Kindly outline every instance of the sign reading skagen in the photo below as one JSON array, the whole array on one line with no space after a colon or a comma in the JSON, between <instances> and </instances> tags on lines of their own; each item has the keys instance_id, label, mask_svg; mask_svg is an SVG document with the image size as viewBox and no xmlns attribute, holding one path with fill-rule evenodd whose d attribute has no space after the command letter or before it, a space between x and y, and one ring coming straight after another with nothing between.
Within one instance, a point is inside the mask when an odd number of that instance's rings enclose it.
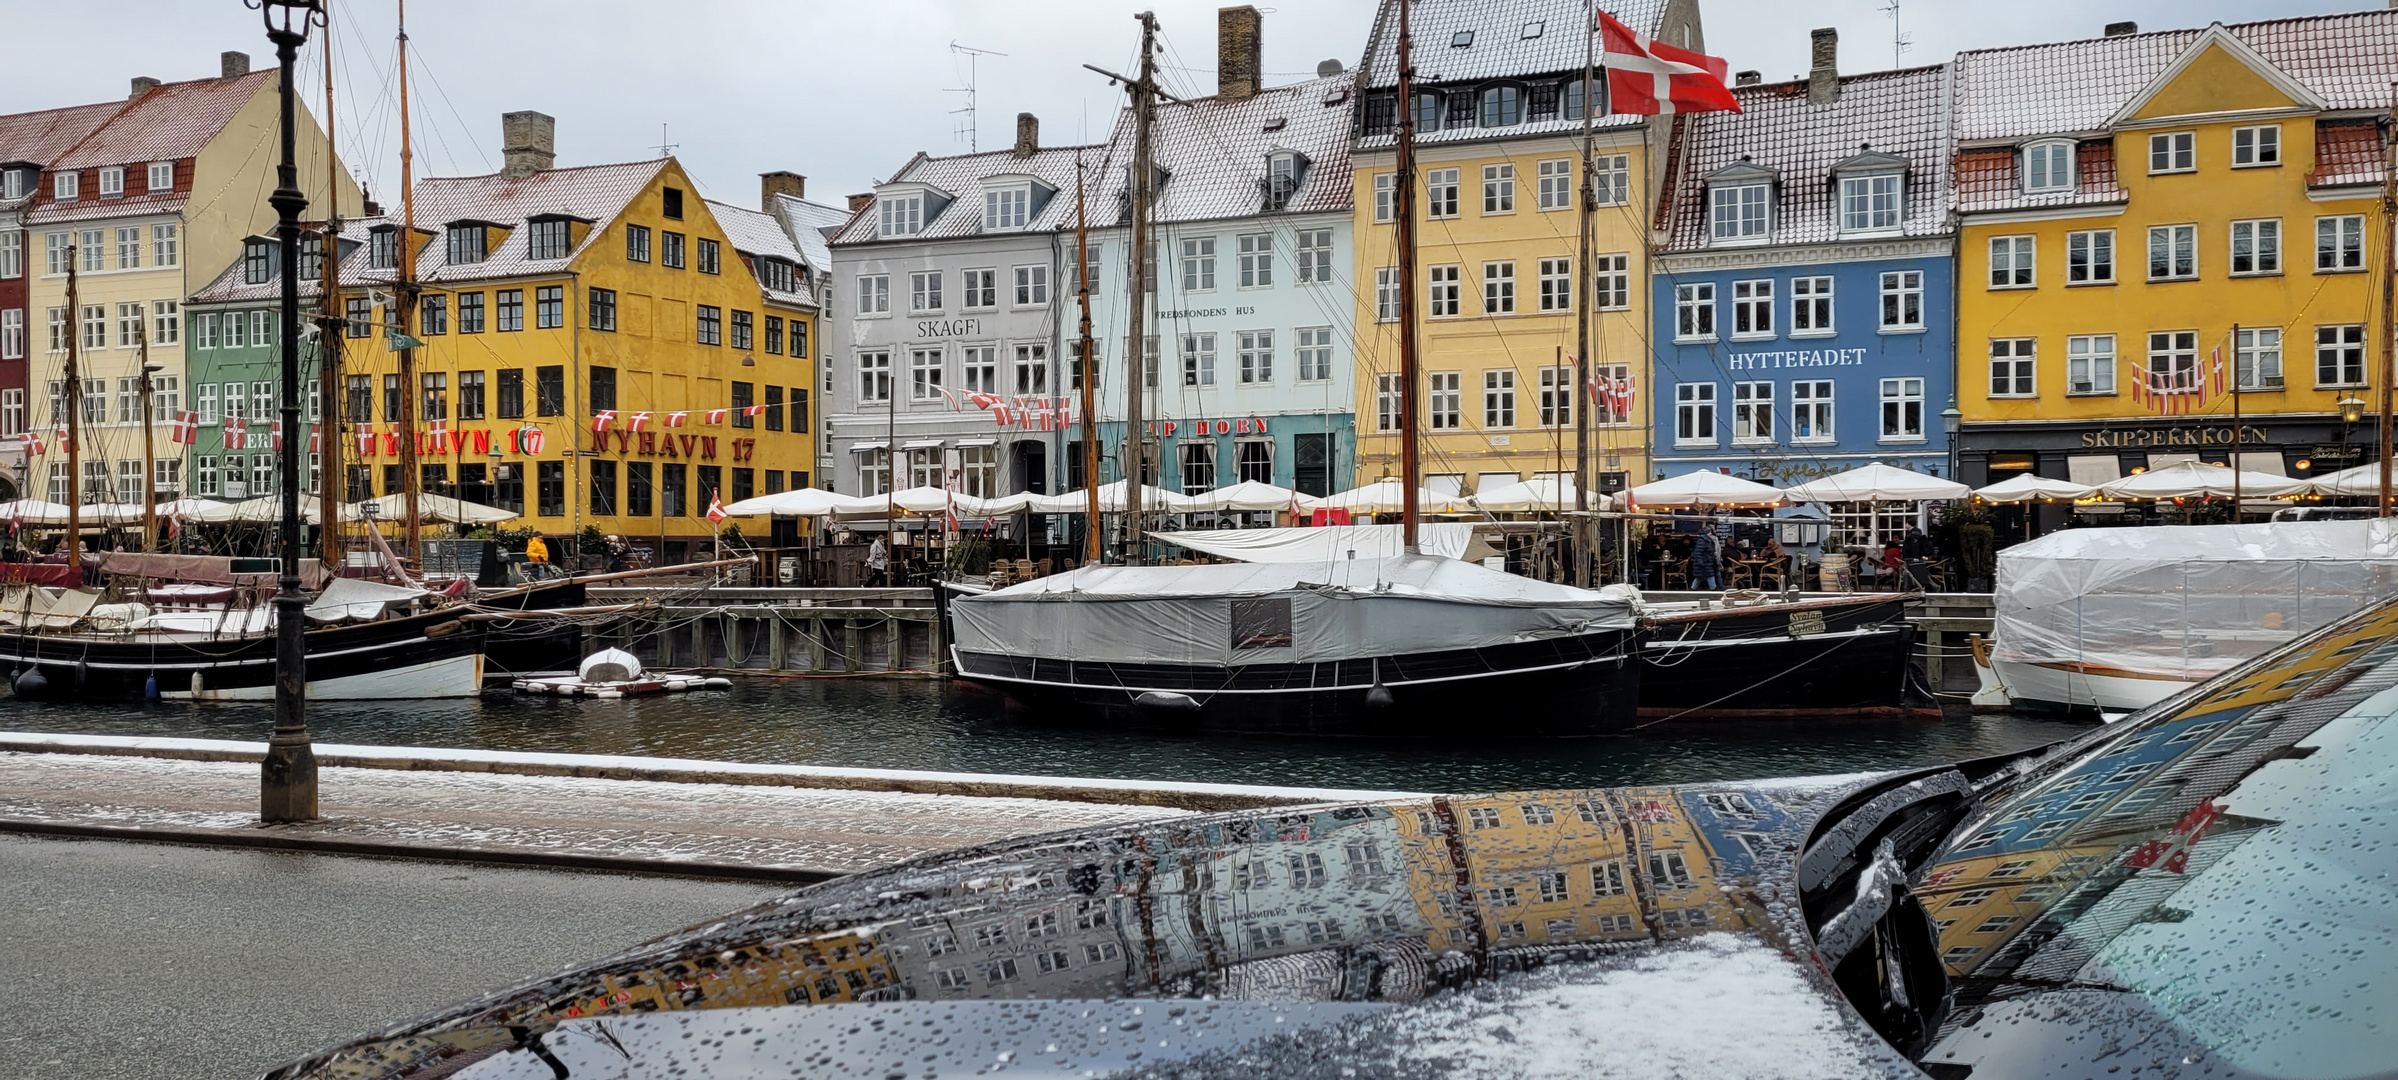
<instances>
[{"instance_id":1,"label":"sign reading skagen","mask_svg":"<svg viewBox=\"0 0 2398 1080\"><path fill-rule=\"evenodd\" d=\"M2266 429L2242 426L2236 440L2232 426L2216 427L2117 429L2084 432L2080 434L2081 446L2095 448L2132 448L2166 446L2231 446L2237 441L2240 445L2268 449L2271 440Z\"/></svg>"},{"instance_id":2,"label":"sign reading skagen","mask_svg":"<svg viewBox=\"0 0 2398 1080\"><path fill-rule=\"evenodd\" d=\"M916 323L916 336L920 339L932 338L973 337L982 335L981 320L969 318L957 319L920 321Z\"/></svg>"},{"instance_id":3,"label":"sign reading skagen","mask_svg":"<svg viewBox=\"0 0 2398 1080\"><path fill-rule=\"evenodd\" d=\"M1728 369L1733 371L1848 366L1863 366L1869 351L1862 348L1848 349L1800 350L1758 352L1737 352L1728 354Z\"/></svg>"}]
</instances>

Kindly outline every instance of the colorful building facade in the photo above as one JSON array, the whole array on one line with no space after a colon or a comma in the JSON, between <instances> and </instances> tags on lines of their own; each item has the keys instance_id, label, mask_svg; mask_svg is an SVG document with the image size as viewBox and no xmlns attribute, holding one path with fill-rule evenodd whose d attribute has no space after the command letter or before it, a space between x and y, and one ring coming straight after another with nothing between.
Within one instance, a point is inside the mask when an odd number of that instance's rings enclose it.
<instances>
[{"instance_id":1,"label":"colorful building facade","mask_svg":"<svg viewBox=\"0 0 2398 1080\"><path fill-rule=\"evenodd\" d=\"M44 420L28 403L28 358L33 350L37 322L28 306L29 268L35 248L33 237L23 227L24 211L34 203L44 169L125 107L125 101L98 104L0 116L0 494L13 499L20 489L30 446L23 436Z\"/></svg>"}]
</instances>

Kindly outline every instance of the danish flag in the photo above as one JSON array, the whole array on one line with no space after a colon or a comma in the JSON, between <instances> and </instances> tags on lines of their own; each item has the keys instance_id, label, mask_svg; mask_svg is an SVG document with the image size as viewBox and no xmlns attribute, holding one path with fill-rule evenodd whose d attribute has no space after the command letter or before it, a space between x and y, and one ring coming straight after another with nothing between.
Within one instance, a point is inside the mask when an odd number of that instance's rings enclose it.
<instances>
[{"instance_id":1,"label":"danish flag","mask_svg":"<svg viewBox=\"0 0 2398 1080\"><path fill-rule=\"evenodd\" d=\"M47 447L37 433L27 432L20 436L28 456L40 456L47 454Z\"/></svg>"},{"instance_id":2,"label":"danish flag","mask_svg":"<svg viewBox=\"0 0 2398 1080\"><path fill-rule=\"evenodd\" d=\"M276 420L271 422L271 449L279 454L284 448L284 431L282 421Z\"/></svg>"},{"instance_id":3,"label":"danish flag","mask_svg":"<svg viewBox=\"0 0 2398 1080\"><path fill-rule=\"evenodd\" d=\"M746 407L742 409L743 415L752 417L763 415L766 411L768 406L761 404Z\"/></svg>"},{"instance_id":4,"label":"danish flag","mask_svg":"<svg viewBox=\"0 0 2398 1080\"><path fill-rule=\"evenodd\" d=\"M685 426L689 415L688 411L674 411L666 414L663 423L666 428L679 428Z\"/></svg>"},{"instance_id":5,"label":"danish flag","mask_svg":"<svg viewBox=\"0 0 2398 1080\"><path fill-rule=\"evenodd\" d=\"M173 425L170 430L170 438L173 443L188 445L195 443L197 438L198 414L193 411L182 411L177 414Z\"/></svg>"},{"instance_id":6,"label":"danish flag","mask_svg":"<svg viewBox=\"0 0 2398 1080\"><path fill-rule=\"evenodd\" d=\"M322 453L323 445L323 433L322 424L310 426L310 434L308 446L308 452L313 454Z\"/></svg>"},{"instance_id":7,"label":"danish flag","mask_svg":"<svg viewBox=\"0 0 2398 1080\"><path fill-rule=\"evenodd\" d=\"M627 431L635 433L642 432L652 417L652 413L644 411L631 413L627 419Z\"/></svg>"},{"instance_id":8,"label":"danish flag","mask_svg":"<svg viewBox=\"0 0 2398 1080\"><path fill-rule=\"evenodd\" d=\"M706 410L705 423L712 426L722 424L729 413L730 409L719 409Z\"/></svg>"},{"instance_id":9,"label":"danish flag","mask_svg":"<svg viewBox=\"0 0 2398 1080\"><path fill-rule=\"evenodd\" d=\"M237 416L227 416L223 422L223 439L224 447L229 450L247 449L247 423L244 418Z\"/></svg>"},{"instance_id":10,"label":"danish flag","mask_svg":"<svg viewBox=\"0 0 2398 1080\"><path fill-rule=\"evenodd\" d=\"M1668 45L1633 32L1603 10L1600 14L1611 113L1653 115L1727 110L1740 112L1739 102L1726 86L1728 63L1723 59Z\"/></svg>"},{"instance_id":11,"label":"danish flag","mask_svg":"<svg viewBox=\"0 0 2398 1080\"><path fill-rule=\"evenodd\" d=\"M707 518L714 524L721 524L729 515L725 510L716 489L711 489L711 499L706 512Z\"/></svg>"},{"instance_id":12,"label":"danish flag","mask_svg":"<svg viewBox=\"0 0 2398 1080\"><path fill-rule=\"evenodd\" d=\"M352 430L357 454L361 456L374 456L375 450L376 434L371 428L361 425Z\"/></svg>"},{"instance_id":13,"label":"danish flag","mask_svg":"<svg viewBox=\"0 0 2398 1080\"><path fill-rule=\"evenodd\" d=\"M592 430L595 434L607 432L613 423L617 414L612 409L596 412L592 421Z\"/></svg>"}]
</instances>

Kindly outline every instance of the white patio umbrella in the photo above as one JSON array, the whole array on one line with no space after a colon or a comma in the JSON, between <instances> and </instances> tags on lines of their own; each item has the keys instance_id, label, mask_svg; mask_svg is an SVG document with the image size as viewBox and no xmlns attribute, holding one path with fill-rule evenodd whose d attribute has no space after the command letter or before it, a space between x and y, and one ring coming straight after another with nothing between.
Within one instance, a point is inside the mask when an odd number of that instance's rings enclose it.
<instances>
[{"instance_id":1,"label":"white patio umbrella","mask_svg":"<svg viewBox=\"0 0 2398 1080\"><path fill-rule=\"evenodd\" d=\"M1913 502L1964 499L1971 493L1967 485L1874 462L1860 467L1793 486L1783 491L1789 499L1810 502Z\"/></svg>"},{"instance_id":2,"label":"white patio umbrella","mask_svg":"<svg viewBox=\"0 0 2398 1080\"><path fill-rule=\"evenodd\" d=\"M1190 507L1199 512L1256 512L1283 511L1304 512L1313 508L1319 500L1291 489L1257 481L1243 481L1236 484L1188 497Z\"/></svg>"},{"instance_id":3,"label":"white patio umbrella","mask_svg":"<svg viewBox=\"0 0 2398 1080\"><path fill-rule=\"evenodd\" d=\"M2238 471L2226 466L2191 461L2183 462L2112 481L2100 487L2099 491L2110 499L2143 500L2201 497L2231 497L2235 495L2235 475L2238 497L2264 499L2285 498L2306 493L2310 488L2309 481L2258 472Z\"/></svg>"},{"instance_id":4,"label":"white patio umbrella","mask_svg":"<svg viewBox=\"0 0 2398 1080\"><path fill-rule=\"evenodd\" d=\"M1630 506L1646 509L1651 507L1684 508L1702 505L1727 506L1779 506L1786 501L1784 492L1780 489L1711 470L1700 470L1633 488L1628 493Z\"/></svg>"},{"instance_id":5,"label":"white patio umbrella","mask_svg":"<svg viewBox=\"0 0 2398 1080\"><path fill-rule=\"evenodd\" d=\"M1088 512L1086 490L1078 488L1060 494L1038 497L1028 502L1027 507L1034 512L1076 514ZM1144 485L1142 489L1142 513L1177 513L1198 512L1191 505L1191 499L1154 486ZM1099 513L1126 513L1128 494L1125 481L1121 480L1099 487Z\"/></svg>"},{"instance_id":6,"label":"white patio umbrella","mask_svg":"<svg viewBox=\"0 0 2398 1080\"><path fill-rule=\"evenodd\" d=\"M1575 483L1570 475L1548 474L1478 493L1468 500L1481 510L1494 513L1566 512L1575 509ZM1605 510L1611 500L1605 494L1593 492L1587 500L1589 510Z\"/></svg>"},{"instance_id":7,"label":"white patio umbrella","mask_svg":"<svg viewBox=\"0 0 2398 1080\"><path fill-rule=\"evenodd\" d=\"M1353 513L1394 514L1403 512L1403 483L1397 478L1386 478L1362 486L1321 498L1317 503L1317 507L1346 509ZM1468 512L1472 509L1466 500L1439 495L1426 489L1418 488L1419 512L1437 514Z\"/></svg>"},{"instance_id":8,"label":"white patio umbrella","mask_svg":"<svg viewBox=\"0 0 2398 1080\"><path fill-rule=\"evenodd\" d=\"M2314 478L2308 483L2316 495L2376 498L2380 495L2380 463L2372 462Z\"/></svg>"},{"instance_id":9,"label":"white patio umbrella","mask_svg":"<svg viewBox=\"0 0 2398 1080\"><path fill-rule=\"evenodd\" d=\"M2070 501L2088 498L2098 493L2096 487L2025 473L1973 491L1973 495L1985 502L2010 504L2038 501Z\"/></svg>"},{"instance_id":10,"label":"white patio umbrella","mask_svg":"<svg viewBox=\"0 0 2398 1080\"><path fill-rule=\"evenodd\" d=\"M522 514L491 506L463 501L450 496L421 492L416 495L419 523L478 525L490 524L520 518ZM341 511L342 520L354 522L365 520L363 505L365 501L375 501L378 521L400 522L405 513L405 495L389 495L381 498L345 504ZM313 504L303 500L303 513L311 523L317 520L318 513ZM275 501L275 507L269 512L267 520L275 520L280 512L279 496L264 497ZM251 500L239 506L246 506L261 500Z\"/></svg>"},{"instance_id":11,"label":"white patio umbrella","mask_svg":"<svg viewBox=\"0 0 2398 1080\"><path fill-rule=\"evenodd\" d=\"M725 511L732 516L767 515L801 517L822 517L840 513L861 513L871 510L879 511L883 505L881 499L846 496L816 488L803 488L740 500L725 506Z\"/></svg>"},{"instance_id":12,"label":"white patio umbrella","mask_svg":"<svg viewBox=\"0 0 2398 1080\"><path fill-rule=\"evenodd\" d=\"M187 522L214 523L230 520L230 504L198 498L183 498L159 503L156 512L161 520L177 518Z\"/></svg>"},{"instance_id":13,"label":"white patio umbrella","mask_svg":"<svg viewBox=\"0 0 2398 1080\"><path fill-rule=\"evenodd\" d=\"M863 496L848 500L836 507L835 513L853 517L869 517L896 512L924 515L954 513L961 517L981 518L995 516L986 499L964 493L927 485L904 489L885 495Z\"/></svg>"},{"instance_id":14,"label":"white patio umbrella","mask_svg":"<svg viewBox=\"0 0 2398 1080\"><path fill-rule=\"evenodd\" d=\"M19 499L0 503L0 519L26 524L64 524L67 520L69 508L66 504L37 499Z\"/></svg>"}]
</instances>

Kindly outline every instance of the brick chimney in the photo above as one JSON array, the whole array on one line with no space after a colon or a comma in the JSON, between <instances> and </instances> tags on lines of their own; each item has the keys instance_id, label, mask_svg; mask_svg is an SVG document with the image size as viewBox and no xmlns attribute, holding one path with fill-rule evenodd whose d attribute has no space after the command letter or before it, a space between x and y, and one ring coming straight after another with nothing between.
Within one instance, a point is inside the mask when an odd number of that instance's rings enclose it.
<instances>
[{"instance_id":1,"label":"brick chimney","mask_svg":"<svg viewBox=\"0 0 2398 1080\"><path fill-rule=\"evenodd\" d=\"M859 193L846 196L847 206L850 213L855 214L862 211L872 204L875 197L873 193Z\"/></svg>"},{"instance_id":2,"label":"brick chimney","mask_svg":"<svg viewBox=\"0 0 2398 1080\"><path fill-rule=\"evenodd\" d=\"M503 114L503 145L504 163L500 174L507 177L524 177L547 171L554 165L554 118L540 112L526 110Z\"/></svg>"},{"instance_id":3,"label":"brick chimney","mask_svg":"<svg viewBox=\"0 0 2398 1080\"><path fill-rule=\"evenodd\" d=\"M773 171L760 174L761 192L761 208L770 212L776 195L786 195L795 199L805 199L805 177L790 171Z\"/></svg>"},{"instance_id":4,"label":"brick chimney","mask_svg":"<svg viewBox=\"0 0 2398 1080\"><path fill-rule=\"evenodd\" d=\"M161 84L159 79L145 76L132 77L129 99L137 99Z\"/></svg>"},{"instance_id":5,"label":"brick chimney","mask_svg":"<svg viewBox=\"0 0 2398 1080\"><path fill-rule=\"evenodd\" d=\"M1838 101L1840 90L1836 59L1838 33L1835 28L1821 28L1811 31L1812 51L1812 66L1808 81L1808 97L1811 104L1828 104Z\"/></svg>"},{"instance_id":6,"label":"brick chimney","mask_svg":"<svg viewBox=\"0 0 2398 1080\"><path fill-rule=\"evenodd\" d=\"M2106 24L2103 35L2107 37L2126 36L2133 35L2139 32L2138 24L2133 21L2120 21ZM2398 7L2398 0L2392 0L2392 7Z\"/></svg>"},{"instance_id":7,"label":"brick chimney","mask_svg":"<svg viewBox=\"0 0 2398 1080\"><path fill-rule=\"evenodd\" d=\"M1039 150L1039 121L1033 113L1021 112L1016 117L1016 138L1013 150L1013 156L1020 159L1032 157Z\"/></svg>"},{"instance_id":8,"label":"brick chimney","mask_svg":"<svg viewBox=\"0 0 2398 1080\"><path fill-rule=\"evenodd\" d=\"M226 51L221 54L220 60L221 68L220 73L222 79L229 80L240 78L249 73L251 65L248 54L237 51Z\"/></svg>"},{"instance_id":9,"label":"brick chimney","mask_svg":"<svg viewBox=\"0 0 2398 1080\"><path fill-rule=\"evenodd\" d=\"M1244 5L1219 9L1219 97L1226 100L1242 100L1254 95L1261 87L1262 71L1261 48L1261 15L1254 6Z\"/></svg>"}]
</instances>

